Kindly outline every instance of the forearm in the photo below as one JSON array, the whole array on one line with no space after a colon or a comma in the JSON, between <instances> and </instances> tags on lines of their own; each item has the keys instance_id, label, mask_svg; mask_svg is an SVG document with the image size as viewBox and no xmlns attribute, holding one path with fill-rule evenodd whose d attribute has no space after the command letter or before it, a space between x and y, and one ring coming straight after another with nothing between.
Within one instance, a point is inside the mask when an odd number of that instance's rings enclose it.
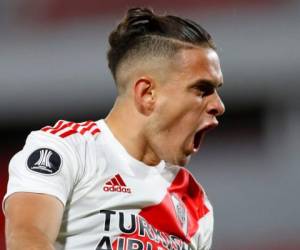
<instances>
[{"instance_id":1,"label":"forearm","mask_svg":"<svg viewBox=\"0 0 300 250\"><path fill-rule=\"evenodd\" d=\"M22 227L24 228L19 228L15 229L7 230L6 237L7 250L55 250L55 249L52 243L43 232L42 232L36 228L32 227L28 228L29 227Z\"/></svg>"}]
</instances>

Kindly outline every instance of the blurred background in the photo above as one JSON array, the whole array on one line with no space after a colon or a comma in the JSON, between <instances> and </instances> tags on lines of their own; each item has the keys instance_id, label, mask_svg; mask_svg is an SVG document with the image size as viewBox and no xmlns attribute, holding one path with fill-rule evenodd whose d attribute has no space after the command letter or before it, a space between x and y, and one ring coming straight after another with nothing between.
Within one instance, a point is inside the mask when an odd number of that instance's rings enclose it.
<instances>
[{"instance_id":1,"label":"blurred background","mask_svg":"<svg viewBox=\"0 0 300 250\"><path fill-rule=\"evenodd\" d=\"M207 137L201 151L190 163L189 168L205 188L210 199L214 206L215 218L214 250L300 250L300 242L300 86L299 82L300 72L300 1L266 0L212 0L208 1L200 0L171 1L153 0L120 1L77 0L0 0L0 126L2 135L0 145L0 198L2 199L6 189L8 161L12 155L22 148L28 133L61 119L77 121L96 120L106 115L113 103L115 95L115 87L107 67L106 56L108 34L122 17L128 7L143 6L151 7L160 14L169 13L190 18L204 26L213 36L219 49L225 82L220 92L227 109L219 127ZM0 214L0 250L4 249L4 217Z\"/></svg>"}]
</instances>

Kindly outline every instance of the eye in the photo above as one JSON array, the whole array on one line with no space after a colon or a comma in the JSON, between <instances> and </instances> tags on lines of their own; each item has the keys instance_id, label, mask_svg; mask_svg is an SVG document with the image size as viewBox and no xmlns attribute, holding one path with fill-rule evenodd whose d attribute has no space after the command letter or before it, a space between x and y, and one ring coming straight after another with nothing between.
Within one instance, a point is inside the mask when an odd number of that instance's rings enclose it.
<instances>
[{"instance_id":1,"label":"eye","mask_svg":"<svg viewBox=\"0 0 300 250\"><path fill-rule=\"evenodd\" d=\"M208 96L214 93L215 89L213 86L209 85L197 85L196 87L195 85L196 92L197 90L198 95L203 97Z\"/></svg>"}]
</instances>

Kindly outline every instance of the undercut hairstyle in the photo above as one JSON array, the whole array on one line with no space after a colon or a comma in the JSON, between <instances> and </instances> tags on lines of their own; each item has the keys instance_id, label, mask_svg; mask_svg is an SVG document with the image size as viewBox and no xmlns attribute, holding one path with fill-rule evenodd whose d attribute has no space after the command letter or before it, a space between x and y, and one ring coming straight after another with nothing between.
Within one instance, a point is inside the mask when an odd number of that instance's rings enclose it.
<instances>
[{"instance_id":1,"label":"undercut hairstyle","mask_svg":"<svg viewBox=\"0 0 300 250\"><path fill-rule=\"evenodd\" d=\"M197 46L211 48L216 50L216 47L210 34L198 24L191 20L170 15L157 15L151 10L147 8L131 8L128 11L124 19L111 33L109 37L109 43L110 47L107 55L109 67L115 80L119 66L122 62L135 56L142 56L143 59L146 55L156 56L171 56L177 53L179 49L186 47L193 47Z\"/></svg>"}]
</instances>

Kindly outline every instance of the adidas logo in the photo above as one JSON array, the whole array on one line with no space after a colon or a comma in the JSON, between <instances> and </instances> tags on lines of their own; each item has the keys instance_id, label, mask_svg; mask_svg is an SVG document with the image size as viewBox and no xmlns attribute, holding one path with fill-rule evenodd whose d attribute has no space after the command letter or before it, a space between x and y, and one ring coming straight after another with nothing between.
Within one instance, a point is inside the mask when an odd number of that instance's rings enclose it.
<instances>
[{"instance_id":1,"label":"adidas logo","mask_svg":"<svg viewBox=\"0 0 300 250\"><path fill-rule=\"evenodd\" d=\"M121 174L117 174L108 181L105 184L103 188L104 191L107 192L116 192L131 193L131 189L127 187L124 181L120 175Z\"/></svg>"}]
</instances>

